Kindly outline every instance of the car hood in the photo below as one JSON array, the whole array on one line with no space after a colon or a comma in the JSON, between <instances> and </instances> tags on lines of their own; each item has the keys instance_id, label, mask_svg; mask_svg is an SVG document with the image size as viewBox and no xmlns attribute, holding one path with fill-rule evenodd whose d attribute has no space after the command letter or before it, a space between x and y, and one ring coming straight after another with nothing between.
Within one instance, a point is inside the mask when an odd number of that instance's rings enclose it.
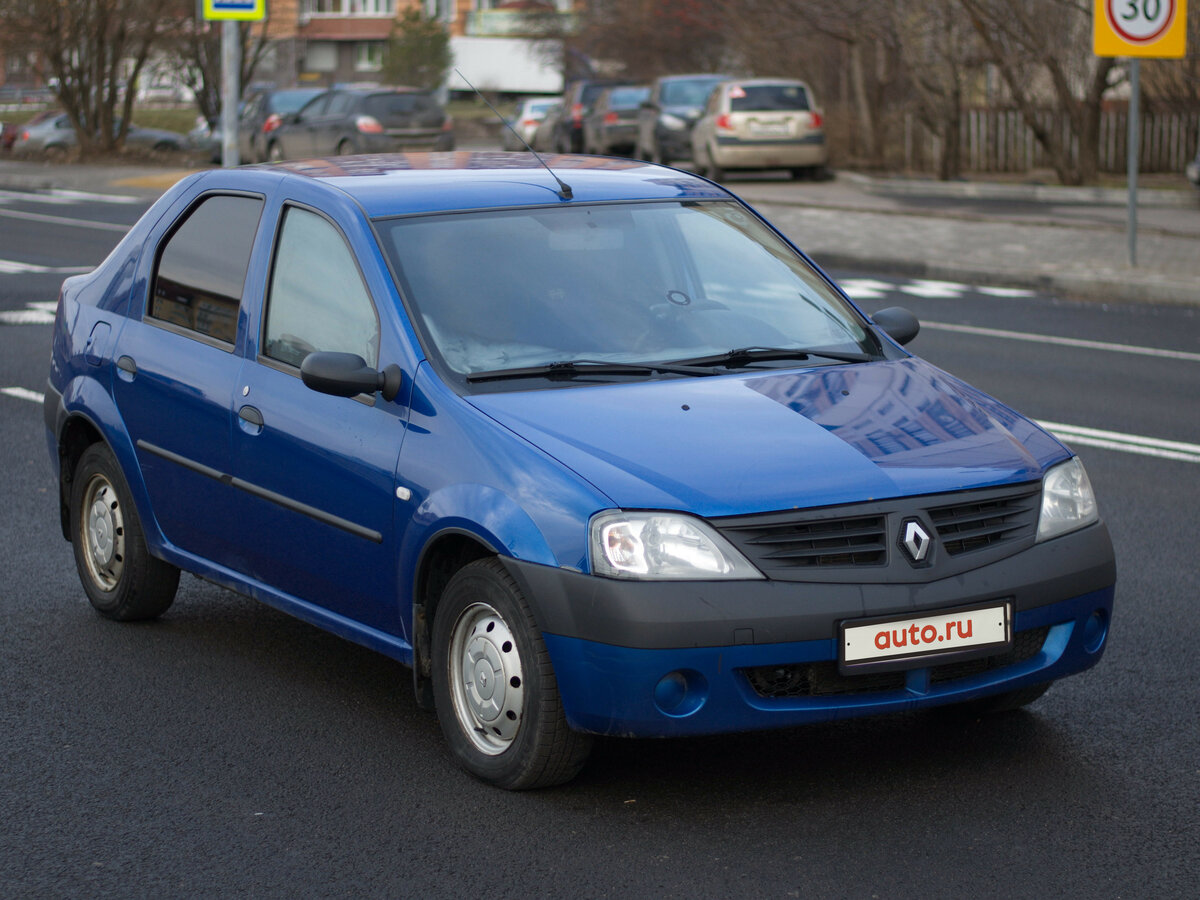
<instances>
[{"instance_id":1,"label":"car hood","mask_svg":"<svg viewBox=\"0 0 1200 900\"><path fill-rule=\"evenodd\" d=\"M1039 479L1046 467L1070 455L1058 441L1004 405L917 358L767 374L748 374L470 396L473 406L549 454L608 496L617 507L684 509L705 516L731 515L935 493Z\"/></svg>"}]
</instances>

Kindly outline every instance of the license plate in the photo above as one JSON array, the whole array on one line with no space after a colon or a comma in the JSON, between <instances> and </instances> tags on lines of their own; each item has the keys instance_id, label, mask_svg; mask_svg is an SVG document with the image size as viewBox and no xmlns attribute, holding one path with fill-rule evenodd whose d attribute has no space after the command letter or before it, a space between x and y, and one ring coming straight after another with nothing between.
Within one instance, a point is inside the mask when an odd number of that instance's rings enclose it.
<instances>
[{"instance_id":1,"label":"license plate","mask_svg":"<svg viewBox=\"0 0 1200 900\"><path fill-rule=\"evenodd\" d=\"M789 128L788 124L785 120L784 122L754 122L750 123L750 133L756 136L785 136L789 134Z\"/></svg>"},{"instance_id":2,"label":"license plate","mask_svg":"<svg viewBox=\"0 0 1200 900\"><path fill-rule=\"evenodd\" d=\"M944 655L975 655L971 651L986 651L1011 644L1011 616L1009 603L1000 603L982 607L950 611L931 615L842 623L840 661L843 668L862 666L897 668L911 667L909 661Z\"/></svg>"}]
</instances>

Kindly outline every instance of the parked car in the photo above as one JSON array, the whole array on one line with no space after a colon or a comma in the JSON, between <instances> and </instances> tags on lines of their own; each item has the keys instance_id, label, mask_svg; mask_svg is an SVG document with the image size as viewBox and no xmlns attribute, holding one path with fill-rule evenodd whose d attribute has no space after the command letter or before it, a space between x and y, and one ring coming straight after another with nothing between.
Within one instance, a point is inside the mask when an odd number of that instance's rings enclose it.
<instances>
[{"instance_id":1,"label":"parked car","mask_svg":"<svg viewBox=\"0 0 1200 900\"><path fill-rule=\"evenodd\" d=\"M251 94L242 106L239 117L239 154L241 162L261 162L267 160L267 146L270 135L281 125L285 116L296 113L309 102L324 92L324 87L295 87L284 89L268 88Z\"/></svg>"},{"instance_id":2,"label":"parked car","mask_svg":"<svg viewBox=\"0 0 1200 900\"><path fill-rule=\"evenodd\" d=\"M560 101L556 98L525 98L520 102L509 124L512 130L506 127L502 130L501 137L502 148L506 150L524 150L525 146L520 141L532 144L535 135L548 110Z\"/></svg>"},{"instance_id":3,"label":"parked car","mask_svg":"<svg viewBox=\"0 0 1200 900\"><path fill-rule=\"evenodd\" d=\"M570 83L564 93L562 104L562 113L556 124L553 140L552 149L559 153L582 153L584 144L583 125L585 119L590 113L593 105L605 88L631 84L627 80L581 80Z\"/></svg>"},{"instance_id":4,"label":"parked car","mask_svg":"<svg viewBox=\"0 0 1200 900\"><path fill-rule=\"evenodd\" d=\"M563 110L561 97L548 107L542 119L538 124L531 140L531 145L535 151L551 153L555 151L555 140Z\"/></svg>"},{"instance_id":5,"label":"parked car","mask_svg":"<svg viewBox=\"0 0 1200 900\"><path fill-rule=\"evenodd\" d=\"M828 160L822 113L815 107L810 89L802 80L764 79L725 82L713 90L703 114L692 131L692 157L695 168L714 180L720 180L727 170L788 169L794 177L819 177L825 172Z\"/></svg>"},{"instance_id":6,"label":"parked car","mask_svg":"<svg viewBox=\"0 0 1200 900\"><path fill-rule=\"evenodd\" d=\"M660 77L651 84L650 94L639 110L637 146L633 154L638 158L650 160L659 164L668 165L675 160L691 158L691 131L702 111L712 90L729 76L718 74L691 74Z\"/></svg>"},{"instance_id":7,"label":"parked car","mask_svg":"<svg viewBox=\"0 0 1200 900\"><path fill-rule=\"evenodd\" d=\"M649 94L649 86L625 86L609 88L603 91L595 103L590 114L584 119L584 152L605 155L631 155L637 140L637 116L641 104Z\"/></svg>"},{"instance_id":8,"label":"parked car","mask_svg":"<svg viewBox=\"0 0 1200 900\"><path fill-rule=\"evenodd\" d=\"M21 128L12 149L14 154L20 156L61 156L78 145L77 136L68 116L64 113L58 113L35 124L30 124ZM179 151L185 149L187 142L185 136L175 132L130 125L125 138L125 147L157 152Z\"/></svg>"},{"instance_id":9,"label":"parked car","mask_svg":"<svg viewBox=\"0 0 1200 900\"><path fill-rule=\"evenodd\" d=\"M330 90L312 99L296 113L284 115L279 126L266 136L267 156L272 160L318 156L393 152L403 150L453 150L455 141L453 121L431 91L406 88L386 88L371 90Z\"/></svg>"},{"instance_id":10,"label":"parked car","mask_svg":"<svg viewBox=\"0 0 1200 900\"><path fill-rule=\"evenodd\" d=\"M510 789L567 781L585 763L591 735L680 736L761 729L965 703L976 714L1031 703L1055 680L1094 666L1105 649L1116 583L1113 550L1081 460L1039 425L902 348L919 330L914 315L895 306L866 316L824 274L738 198L700 177L628 160L556 157L552 173L528 153L413 154L207 170L184 179L162 196L93 272L66 279L58 300L44 413L60 518L86 595L99 613L116 621L154 618L169 610L183 569L410 664L419 703L434 706L452 753L476 777Z\"/></svg>"}]
</instances>

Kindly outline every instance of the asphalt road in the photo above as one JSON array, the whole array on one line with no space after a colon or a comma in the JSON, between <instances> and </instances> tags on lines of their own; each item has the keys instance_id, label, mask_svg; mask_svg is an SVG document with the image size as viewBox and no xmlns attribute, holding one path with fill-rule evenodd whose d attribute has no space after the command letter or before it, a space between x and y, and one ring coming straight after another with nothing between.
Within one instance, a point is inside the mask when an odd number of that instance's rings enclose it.
<instances>
[{"instance_id":1,"label":"asphalt road","mask_svg":"<svg viewBox=\"0 0 1200 900\"><path fill-rule=\"evenodd\" d=\"M0 467L0 548L0 893L7 897L169 896L574 897L1171 897L1192 895L1200 861L1200 751L1196 552L1200 495L1200 323L1196 309L1098 306L952 285L837 273L866 310L908 305L926 324L911 349L1036 418L1067 427L1093 481L1117 548L1119 582L1111 642L1098 668L1060 683L1027 711L984 720L909 714L763 734L681 741L602 741L579 779L564 788L516 795L481 786L451 763L434 718L415 707L406 670L389 660L186 575L173 609L158 623L119 626L89 609L58 527L40 404L51 330L41 303L52 303L64 270L98 263L120 232L7 212L127 225L145 207L77 198L57 205L0 197Z\"/></svg>"}]
</instances>

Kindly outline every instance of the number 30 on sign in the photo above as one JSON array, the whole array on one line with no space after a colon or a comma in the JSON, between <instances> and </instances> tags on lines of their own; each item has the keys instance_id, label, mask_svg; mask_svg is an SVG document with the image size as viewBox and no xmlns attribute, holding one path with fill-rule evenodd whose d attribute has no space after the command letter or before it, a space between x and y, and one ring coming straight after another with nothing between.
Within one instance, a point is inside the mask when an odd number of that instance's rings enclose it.
<instances>
[{"instance_id":1,"label":"number 30 on sign","mask_svg":"<svg viewBox=\"0 0 1200 900\"><path fill-rule=\"evenodd\" d=\"M1094 0L1094 54L1105 57L1180 58L1186 54L1186 0Z\"/></svg>"}]
</instances>

